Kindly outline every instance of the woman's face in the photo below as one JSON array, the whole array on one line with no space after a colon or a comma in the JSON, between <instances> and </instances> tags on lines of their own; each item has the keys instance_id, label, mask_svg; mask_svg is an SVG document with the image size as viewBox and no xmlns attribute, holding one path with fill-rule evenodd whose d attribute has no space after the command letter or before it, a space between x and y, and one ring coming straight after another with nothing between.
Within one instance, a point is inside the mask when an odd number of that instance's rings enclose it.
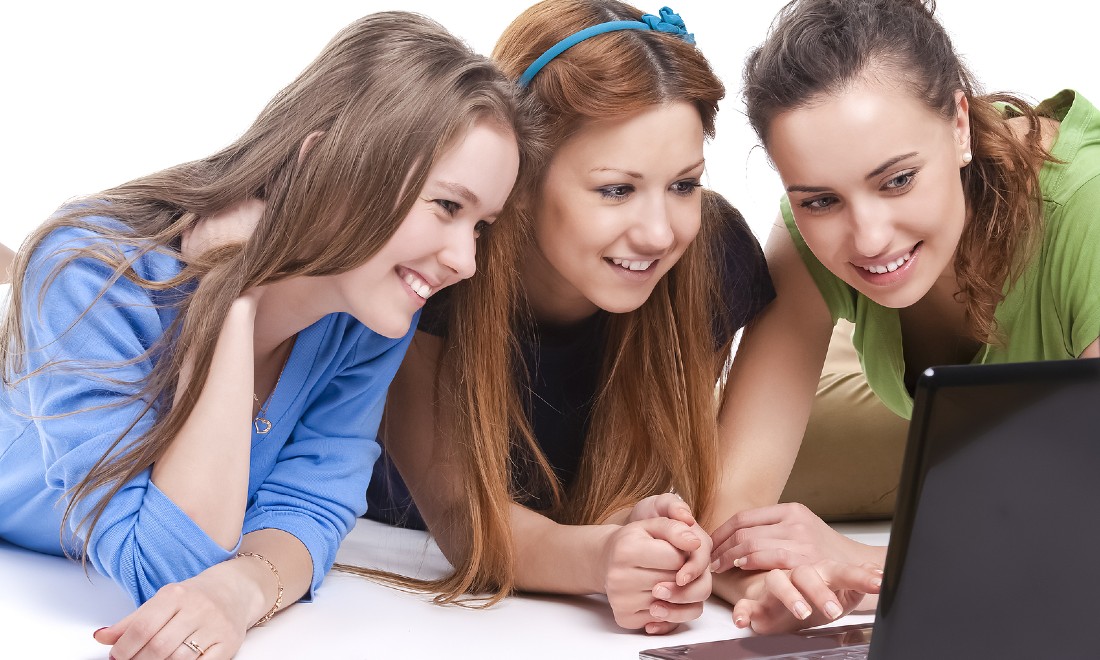
<instances>
[{"instance_id":1,"label":"woman's face","mask_svg":"<svg viewBox=\"0 0 1100 660\"><path fill-rule=\"evenodd\" d=\"M699 232L701 211L699 186L704 167L702 122L697 110L688 103L678 102L653 107L630 117L585 123L557 149L547 169L535 209L534 233L537 247L522 266L528 297L537 317L562 324L582 319L601 309L617 313L632 311L641 306Z\"/></svg>"},{"instance_id":2,"label":"woman's face","mask_svg":"<svg viewBox=\"0 0 1100 660\"><path fill-rule=\"evenodd\" d=\"M401 337L407 333L413 316L435 292L475 273L475 242L481 231L494 222L514 184L518 173L519 155L516 138L511 131L494 122L478 121L431 167L418 199L393 235L373 257L359 267L335 277L343 306L362 323L376 332L389 337Z\"/></svg>"},{"instance_id":3,"label":"woman's face","mask_svg":"<svg viewBox=\"0 0 1100 660\"><path fill-rule=\"evenodd\" d=\"M768 151L786 188L797 225L811 251L829 270L876 303L891 308L904 308L920 300L942 276L950 292L954 291L953 258L968 214L959 171L966 164L962 155L969 150L969 125L966 98L958 93L956 116L948 121L899 86L865 80L839 94L777 116L770 125Z\"/></svg>"}]
</instances>

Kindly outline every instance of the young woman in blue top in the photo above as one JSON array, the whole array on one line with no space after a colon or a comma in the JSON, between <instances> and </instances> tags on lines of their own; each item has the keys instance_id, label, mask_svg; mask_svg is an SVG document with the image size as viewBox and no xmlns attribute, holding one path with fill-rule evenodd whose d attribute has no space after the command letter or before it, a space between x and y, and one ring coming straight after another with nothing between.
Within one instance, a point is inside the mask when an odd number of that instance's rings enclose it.
<instances>
[{"instance_id":1,"label":"young woman in blue top","mask_svg":"<svg viewBox=\"0 0 1100 660\"><path fill-rule=\"evenodd\" d=\"M909 417L916 378L932 365L1100 357L1100 110L1069 89L1035 106L1013 95L983 94L954 51L949 36L934 16L935 3L921 0L797 0L783 9L764 43L749 56L744 73L747 114L787 188L780 219L768 243L769 264L779 296L744 337L729 385L737 402L753 413L740 419L732 439L755 459L743 467L770 477L771 484L757 492L757 500L776 496L797 453L832 326L841 317L856 324L853 339L871 390L896 414ZM716 570L738 567L717 582L731 599L748 596L734 607L735 623L763 632L825 623L861 603L879 584L872 566L882 566L886 549L862 545L837 533L793 503L740 511L714 531Z\"/></svg>"},{"instance_id":2,"label":"young woman in blue top","mask_svg":"<svg viewBox=\"0 0 1100 660\"><path fill-rule=\"evenodd\" d=\"M4 396L0 428L0 538L40 552L80 556L128 591L140 608L119 623L95 633L116 658L229 658L238 651L247 629L316 590L333 561L339 543L365 509L365 490L379 449L375 439L385 392L411 338L411 327L427 297L475 272L475 241L499 213L517 176L522 128L510 81L437 24L417 15L392 11L362 18L341 31L299 77L273 99L239 140L209 158L174 167L69 204L31 235L15 259L12 303L2 332Z\"/></svg>"}]
</instances>

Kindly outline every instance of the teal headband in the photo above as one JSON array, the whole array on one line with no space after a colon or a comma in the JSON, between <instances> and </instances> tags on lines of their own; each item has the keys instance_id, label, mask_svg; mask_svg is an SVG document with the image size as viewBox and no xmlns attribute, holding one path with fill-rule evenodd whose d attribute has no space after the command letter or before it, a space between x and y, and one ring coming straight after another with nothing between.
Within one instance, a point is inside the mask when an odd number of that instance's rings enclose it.
<instances>
[{"instance_id":1,"label":"teal headband","mask_svg":"<svg viewBox=\"0 0 1100 660\"><path fill-rule=\"evenodd\" d=\"M687 32L685 22L667 6L659 10L659 16L644 14L639 21L614 21L602 23L583 29L560 41L544 53L525 70L517 82L520 87L526 87L533 77L548 63L563 52L580 42L597 35L620 30L651 30L679 35L689 44L695 43L693 34Z\"/></svg>"}]
</instances>

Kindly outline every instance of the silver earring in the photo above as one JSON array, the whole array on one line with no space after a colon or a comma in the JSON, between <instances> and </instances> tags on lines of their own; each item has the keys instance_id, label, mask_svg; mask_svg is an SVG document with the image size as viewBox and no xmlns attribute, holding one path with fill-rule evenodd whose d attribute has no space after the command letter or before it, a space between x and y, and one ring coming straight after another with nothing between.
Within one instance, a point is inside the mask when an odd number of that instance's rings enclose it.
<instances>
[{"instance_id":1,"label":"silver earring","mask_svg":"<svg viewBox=\"0 0 1100 660\"><path fill-rule=\"evenodd\" d=\"M973 159L972 153L969 151L965 151L962 155L962 159L964 164L969 164Z\"/></svg>"}]
</instances>

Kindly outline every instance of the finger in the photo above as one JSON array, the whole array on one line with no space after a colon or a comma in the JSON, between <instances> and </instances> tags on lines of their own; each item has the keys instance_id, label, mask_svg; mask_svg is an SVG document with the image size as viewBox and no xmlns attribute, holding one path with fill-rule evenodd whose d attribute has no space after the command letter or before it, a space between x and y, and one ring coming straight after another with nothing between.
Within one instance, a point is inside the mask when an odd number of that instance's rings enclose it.
<instances>
[{"instance_id":1,"label":"finger","mask_svg":"<svg viewBox=\"0 0 1100 660\"><path fill-rule=\"evenodd\" d=\"M777 546L750 552L739 557L732 562L732 567L748 570L792 569L804 565L812 563L812 558L806 554L790 547L783 547L782 542L761 544Z\"/></svg>"},{"instance_id":2,"label":"finger","mask_svg":"<svg viewBox=\"0 0 1100 660\"><path fill-rule=\"evenodd\" d=\"M644 628L645 632L650 635L660 635L667 634L674 631L679 627L679 623L659 621L655 621L646 624Z\"/></svg>"},{"instance_id":3,"label":"finger","mask_svg":"<svg viewBox=\"0 0 1100 660\"><path fill-rule=\"evenodd\" d=\"M813 613L805 597L791 581L789 574L785 571L776 569L768 572L765 577L765 584L768 591L776 599L796 618L801 621L805 621Z\"/></svg>"},{"instance_id":4,"label":"finger","mask_svg":"<svg viewBox=\"0 0 1100 660\"><path fill-rule=\"evenodd\" d=\"M820 571L831 569L807 565L796 568L790 572L790 580L793 585L804 598L811 608L824 615L830 622L843 615L843 609L833 589L838 588L846 588L831 580L828 584ZM840 582L851 576L845 575ZM857 569L860 567L850 566L850 568Z\"/></svg>"},{"instance_id":5,"label":"finger","mask_svg":"<svg viewBox=\"0 0 1100 660\"><path fill-rule=\"evenodd\" d=\"M700 579L685 585L678 585L673 582L661 582L656 584L651 591L652 597L658 600L679 604L702 602L711 596L712 586L711 580Z\"/></svg>"},{"instance_id":6,"label":"finger","mask_svg":"<svg viewBox=\"0 0 1100 660\"><path fill-rule=\"evenodd\" d=\"M691 527L682 522L665 517L639 521L653 538L666 541L676 549L686 552L694 551L701 546L703 542L696 531Z\"/></svg>"},{"instance_id":7,"label":"finger","mask_svg":"<svg viewBox=\"0 0 1100 660\"><path fill-rule=\"evenodd\" d=\"M763 608L760 602L756 600L743 598L737 601L733 607L732 616L734 624L737 628L743 629L749 627L754 618L762 616Z\"/></svg>"},{"instance_id":8,"label":"finger","mask_svg":"<svg viewBox=\"0 0 1100 660\"><path fill-rule=\"evenodd\" d=\"M133 656L134 660L161 660L168 658L175 660L191 660L200 654L186 644L192 640L200 649L205 650L209 645L208 638L198 632L199 626L197 621L192 620L183 611L179 611L153 636L145 644L137 654Z\"/></svg>"},{"instance_id":9,"label":"finger","mask_svg":"<svg viewBox=\"0 0 1100 660\"><path fill-rule=\"evenodd\" d=\"M114 645L128 627L133 618L136 616L139 610L135 610L113 625L101 628L93 632L93 638L98 642L105 645Z\"/></svg>"},{"instance_id":10,"label":"finger","mask_svg":"<svg viewBox=\"0 0 1100 660\"><path fill-rule=\"evenodd\" d=\"M681 623L697 619L701 614L703 610L703 602L679 604L670 603L663 601L654 601L648 611L653 618L663 621L677 623Z\"/></svg>"},{"instance_id":11,"label":"finger","mask_svg":"<svg viewBox=\"0 0 1100 660\"><path fill-rule=\"evenodd\" d=\"M667 493L660 496L655 503L657 507L658 514L668 518L682 522L690 527L696 526L697 522L693 514L689 505L678 495L674 493Z\"/></svg>"},{"instance_id":12,"label":"finger","mask_svg":"<svg viewBox=\"0 0 1100 660\"><path fill-rule=\"evenodd\" d=\"M779 524L799 514L801 509L806 508L802 505L795 503L784 503L744 510L732 516L712 532L717 552L720 547L725 545L727 540L739 530L748 528Z\"/></svg>"},{"instance_id":13,"label":"finger","mask_svg":"<svg viewBox=\"0 0 1100 660\"><path fill-rule=\"evenodd\" d=\"M173 617L178 610L174 601L170 599L159 599L155 596L130 615L124 629L120 631L111 648L111 656L118 660L129 660L137 655ZM106 639L105 630L96 639ZM115 626L121 628L122 621ZM173 587L169 585L161 590Z\"/></svg>"},{"instance_id":14,"label":"finger","mask_svg":"<svg viewBox=\"0 0 1100 660\"><path fill-rule=\"evenodd\" d=\"M711 561L709 546L709 538L701 527L696 526L692 529L699 537L701 541L700 546L693 551L689 552L687 559L677 574L677 584L683 586L692 582L701 576L708 574Z\"/></svg>"}]
</instances>

